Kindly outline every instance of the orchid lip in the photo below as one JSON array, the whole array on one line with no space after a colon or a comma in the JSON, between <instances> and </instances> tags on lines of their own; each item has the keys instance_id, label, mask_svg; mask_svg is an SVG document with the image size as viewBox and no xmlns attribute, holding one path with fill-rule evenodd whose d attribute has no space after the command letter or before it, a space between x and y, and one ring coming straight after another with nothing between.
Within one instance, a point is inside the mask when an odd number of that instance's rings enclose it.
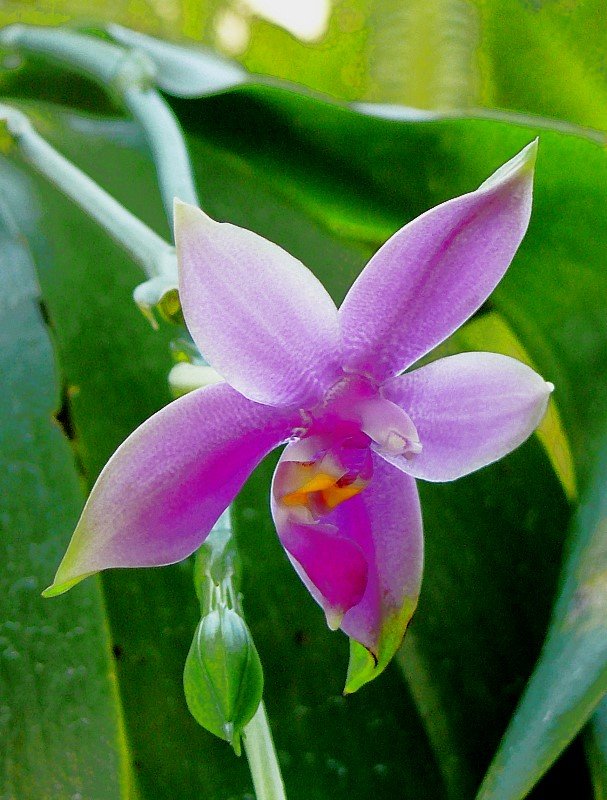
<instances>
[{"instance_id":1,"label":"orchid lip","mask_svg":"<svg viewBox=\"0 0 607 800\"><path fill-rule=\"evenodd\" d=\"M334 451L330 450L314 460L299 461L295 459L286 461L281 465L279 477L275 484L275 496L283 511L290 517L296 519L304 524L316 524L332 512L335 508L358 494L365 489L371 478L371 471L368 464L367 452L346 453L344 460L339 458L340 451L336 447Z\"/></svg>"}]
</instances>

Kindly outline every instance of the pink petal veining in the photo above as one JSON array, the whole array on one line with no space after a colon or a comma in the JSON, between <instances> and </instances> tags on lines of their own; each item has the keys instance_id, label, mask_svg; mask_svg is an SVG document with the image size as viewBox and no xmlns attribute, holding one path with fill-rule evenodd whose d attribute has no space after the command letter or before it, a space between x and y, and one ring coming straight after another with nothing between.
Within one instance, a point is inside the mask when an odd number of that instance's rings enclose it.
<instances>
[{"instance_id":1,"label":"pink petal veining","mask_svg":"<svg viewBox=\"0 0 607 800\"><path fill-rule=\"evenodd\" d=\"M319 400L339 374L341 358L336 307L324 287L304 265L277 245L252 232L227 223L217 223L197 208L177 201L175 217L176 242L179 260L180 297L187 326L203 356L235 389L251 399L265 404L305 407Z\"/></svg>"},{"instance_id":2,"label":"pink petal veining","mask_svg":"<svg viewBox=\"0 0 607 800\"><path fill-rule=\"evenodd\" d=\"M379 383L405 369L450 335L480 307L504 275L526 231L530 216L536 143L532 143L499 170L476 191L448 201L428 211L399 230L374 255L348 293L339 311L344 347L344 362L347 368L372 375Z\"/></svg>"},{"instance_id":3,"label":"pink petal veining","mask_svg":"<svg viewBox=\"0 0 607 800\"><path fill-rule=\"evenodd\" d=\"M393 378L382 388L386 397L407 410L415 425L423 445L423 451L412 460L394 460L403 470L416 477L432 481L447 481L456 479L499 459L520 445L533 431L543 418L552 387L528 366L510 357L492 353L473 352L460 354L441 359L404 375Z\"/></svg>"}]
</instances>

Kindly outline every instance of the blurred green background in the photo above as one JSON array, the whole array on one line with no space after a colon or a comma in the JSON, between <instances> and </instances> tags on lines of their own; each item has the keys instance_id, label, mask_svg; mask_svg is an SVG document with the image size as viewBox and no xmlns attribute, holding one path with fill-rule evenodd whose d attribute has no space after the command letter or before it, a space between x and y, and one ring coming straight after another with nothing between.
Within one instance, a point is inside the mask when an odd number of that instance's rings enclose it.
<instances>
[{"instance_id":1,"label":"blurred green background","mask_svg":"<svg viewBox=\"0 0 607 800\"><path fill-rule=\"evenodd\" d=\"M600 437L607 406L607 224L605 139L574 126L607 131L606 51L607 5L604 0L352 0L282 0L0 3L0 24L84 25L115 22L180 43L200 43L239 61L251 71L285 78L334 97L453 111L463 119L391 124L258 85L217 96L170 101L185 130L203 208L276 240L312 267L338 300L374 249L405 220L477 184L541 131L533 227L487 313L447 347L504 351L514 334L541 372L558 386L556 397L581 491L594 481L599 497L606 479L591 476L591 455L607 445ZM0 176L0 274L15 278L0 300L0 326L5 325L2 377L13 374L5 395L14 398L0 427L1 500L6 501L5 620L0 641L9 700L0 700L0 758L6 768L4 800L52 797L239 800L251 797L246 765L194 724L182 700L181 671L198 616L188 563L163 570L111 572L51 604L38 597L71 533L84 493L115 447L148 415L168 401L169 342L175 329L152 332L133 307L131 293L142 273L91 221L15 158ZM427 568L422 602L398 663L371 687L344 702L341 693L346 642L332 635L286 563L266 510L272 462L258 471L237 503L237 531L245 562L247 614L266 670L266 697L290 798L349 800L371 797L471 798L489 765L539 653L547 626L575 492L560 486L535 438L509 459L454 486L422 486L427 540ZM76 74L43 65L4 73L5 90L49 141L162 234L169 236L150 153L138 124L111 106L102 92ZM579 740L539 786L534 797L553 799L569 777L577 797L607 800L607 703L586 729L590 774ZM582 673L592 660L579 658L578 681L559 694L559 679L570 674L569 650L554 661L546 694L568 702L557 737L545 726L545 707L534 699L537 747L551 747L553 759L586 719L607 685L607 668L589 689ZM604 647L607 552L602 545L585 556L596 577L595 618L577 617L580 630ZM526 741L520 748L535 783L551 761ZM521 797L511 785L483 798ZM578 527L604 538L593 516ZM50 416L69 421L62 437ZM34 306L43 300L44 321ZM24 330L34 344L24 349Z\"/></svg>"},{"instance_id":2,"label":"blurred green background","mask_svg":"<svg viewBox=\"0 0 607 800\"><path fill-rule=\"evenodd\" d=\"M399 103L424 108L495 108L552 116L578 124L603 129L607 127L607 6L603 0L358 0L110 0L99 4L88 0L31 0L31 2L0 2L0 25L15 22L48 25L92 21L113 21L175 41L200 42L242 62L249 70L292 80L342 99Z\"/></svg>"}]
</instances>

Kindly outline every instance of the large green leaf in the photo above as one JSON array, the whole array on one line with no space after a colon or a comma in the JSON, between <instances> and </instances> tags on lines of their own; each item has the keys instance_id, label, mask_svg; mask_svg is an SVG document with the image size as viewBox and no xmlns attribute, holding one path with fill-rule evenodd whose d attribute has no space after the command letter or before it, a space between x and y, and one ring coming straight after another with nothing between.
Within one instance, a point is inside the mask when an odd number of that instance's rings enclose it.
<instances>
[{"instance_id":1,"label":"large green leaf","mask_svg":"<svg viewBox=\"0 0 607 800\"><path fill-rule=\"evenodd\" d=\"M170 365L167 332L154 333L132 302L132 289L141 279L141 273L101 231L71 204L41 181L36 181L40 204L44 209L46 240L34 239L40 279L67 382L70 387L70 420L89 487L113 450L135 426L169 400L165 377ZM241 794L249 786L245 764L195 724L185 705L182 680L184 660L200 615L189 564L170 569L154 571L118 571L103 577L107 618L116 664L119 691L124 705L126 736L143 797L172 798L178 785L180 797L220 796L220 790ZM133 125L98 123L84 116L72 119L73 131L45 115L46 130L56 134L68 154L77 155L105 186L129 204L134 211L163 231L166 225L149 160ZM47 570L50 577L57 562L48 561ZM70 594L77 598L81 593L78 587ZM62 604L60 598L46 603Z\"/></svg>"},{"instance_id":2,"label":"large green leaf","mask_svg":"<svg viewBox=\"0 0 607 800\"><path fill-rule=\"evenodd\" d=\"M603 439L601 456L587 494L581 505L572 527L570 549L566 562L560 594L555 607L552 623L540 659L479 794L479 800L519 800L525 796L537 780L584 724L607 690L607 439ZM600 726L601 716L593 723Z\"/></svg>"},{"instance_id":3,"label":"large green leaf","mask_svg":"<svg viewBox=\"0 0 607 800\"><path fill-rule=\"evenodd\" d=\"M605 800L607 796L607 699L603 699L600 703L586 727L584 733L586 747L594 791L595 800Z\"/></svg>"},{"instance_id":4,"label":"large green leaf","mask_svg":"<svg viewBox=\"0 0 607 800\"><path fill-rule=\"evenodd\" d=\"M204 206L212 214L252 228L285 246L312 267L339 301L371 250L398 226L434 203L472 188L537 133L534 129L488 121L385 122L273 89L248 88L221 97L175 105L187 127ZM479 783L538 654L549 614L569 510L542 448L534 440L504 462L451 486L422 486L427 538L427 572L420 606L404 649L404 670L442 772L454 797L469 796ZM320 614L298 583L276 541L267 511L270 461L255 474L238 504L237 529L245 560L245 609L266 670L267 702L292 797L322 797L332 776L331 792L366 797L382 779L382 791L425 797L439 794L432 757L405 686L395 670L352 699L339 698L346 657L343 638L326 632ZM607 394L606 276L601 264L607 236L602 187L607 176L604 152L586 140L549 131L542 136L534 217L529 235L493 303L540 371L557 385L555 396L582 486L587 482L589 454L604 418ZM138 278L105 239L58 197L40 186L56 251L52 266L42 278L69 377L81 389L71 406L88 475L92 479L119 440L166 397L159 389L167 366L162 337L153 340L128 305L129 290ZM145 791L163 797L179 784L184 793L243 791L247 776L189 723L179 691L180 671L196 620L188 567L107 576L109 611L117 643L129 734ZM131 123L47 111L36 119L51 139L149 221L162 226L149 165ZM500 349L499 339L488 335L473 346ZM464 333L449 344L452 348L470 347Z\"/></svg>"},{"instance_id":5,"label":"large green leaf","mask_svg":"<svg viewBox=\"0 0 607 800\"><path fill-rule=\"evenodd\" d=\"M3 400L0 418L0 542L2 569L0 576L0 736L3 770L0 780L0 794L7 798L80 797L101 800L135 797L103 610L99 582L95 580L63 604L49 604L39 594L49 580L49 566L62 554L84 499L72 450L55 418L60 409L60 389L55 354L39 308L40 296L31 256L23 238L40 219L27 183L5 160L0 160L0 366Z\"/></svg>"},{"instance_id":6,"label":"large green leaf","mask_svg":"<svg viewBox=\"0 0 607 800\"><path fill-rule=\"evenodd\" d=\"M245 52L235 54L250 72L291 80L342 99L400 103L408 106L436 109L512 109L523 113L544 115L603 130L607 128L607 83L603 67L607 8L602 0L586 0L576 3L524 3L517 0L351 0L346 4L335 3L325 34L316 41L304 41L248 12L246 2L236 8L230 0L180 0L169 17L149 9L145 15L128 0L115 0L108 7L97 5L94 15L109 22L117 39L141 47L141 39L111 25L118 22L181 42L185 36L193 48L199 42L234 53L223 31L240 27L244 31ZM182 74L172 68L170 51L160 44L163 65L162 87L171 92L202 92L247 79L239 64L215 58L207 50L196 62L191 56ZM22 5L0 9L0 24L14 23L53 24L90 17L90 0L55 0L52 14Z\"/></svg>"},{"instance_id":7,"label":"large green leaf","mask_svg":"<svg viewBox=\"0 0 607 800\"><path fill-rule=\"evenodd\" d=\"M128 0L114 0L110 5L95 5L96 18L132 26L176 40L186 39L230 50L229 38L221 32L235 28L244 31L244 51L232 50L250 71L294 81L342 99L395 102L417 107L470 109L485 107L545 115L605 130L607 91L604 62L607 9L603 0L576 2L521 2L517 0L355 0L335 4L325 33L316 41L303 41L247 11L247 3L235 7L231 0L180 0L169 13L148 5L145 12ZM40 10L22 3L0 8L0 23L58 24L91 17L91 0L55 0L51 9ZM237 75L238 65L220 65L207 57L201 67L191 66L184 82L169 69L164 87L208 87Z\"/></svg>"},{"instance_id":8,"label":"large green leaf","mask_svg":"<svg viewBox=\"0 0 607 800\"><path fill-rule=\"evenodd\" d=\"M509 108L550 116L603 130L607 129L607 81L602 67L607 26L607 7L602 0L589 0L571 5L564 3L523 4L516 0L475 0L474 5L478 10L477 20L481 31L479 62L481 81L480 104L499 108Z\"/></svg>"},{"instance_id":9,"label":"large green leaf","mask_svg":"<svg viewBox=\"0 0 607 800\"><path fill-rule=\"evenodd\" d=\"M585 140L546 132L541 137L534 214L530 231L505 281L494 294L493 303L506 318L540 371L557 384L556 402L562 412L580 482L584 486L605 416L607 355L607 284L603 261L606 226L603 189L607 166L604 151ZM477 622L460 585L434 599L437 627L417 641L416 627L434 619L423 604L431 601L426 588L409 642L417 643L413 664L423 664L432 692L423 684L418 696L429 698L430 730L450 731L449 775L457 772L468 788L479 778L474 767L498 740L489 740L491 727L483 717L486 712L497 729L501 697L503 721L530 668L530 662L515 664L521 625L528 614L530 628L523 637L530 653L537 653L559 556L551 534L558 540L564 535L562 512L551 521L545 516L528 525L532 538L513 546L523 561L517 564L510 547L517 539L503 526L501 532L488 514L484 528L482 512L465 524L465 511L457 510L465 531L480 538L466 545L466 563L479 559L471 586L485 586L476 605ZM406 197L413 187L424 189L424 206L471 187L531 137L533 131L485 123L433 123L385 126L374 120L353 120L344 112L314 107L312 102L293 99L290 105L282 102L274 117L254 107L262 121L252 134L256 146L248 148L248 133L231 129L230 146L261 164L268 175L271 154L262 144L274 137L293 152L305 140L314 159L290 161L280 186L303 208L311 208L310 190L314 192L316 218L355 236L353 204L347 205L336 178L336 162L343 176L358 166L356 197L368 199L364 236L376 230L378 240L396 203L377 204L376 184L392 191L402 206L419 212L418 197ZM496 486L500 496L500 524L505 523L513 485L503 479L483 485L483 474L468 480L477 483L464 507L474 509L475 497L490 498ZM441 586L440 574L462 575L463 561L447 549L436 558L440 571L432 578L433 554L428 552L427 584ZM471 695L453 692L454 675L446 670L435 649L438 641L440 652L470 670L464 687ZM526 513L539 514L525 510L525 495L532 461L517 467L526 482L513 509L519 534ZM479 633L487 627L486 613L496 620L503 611L505 618L492 632L505 647L501 655L495 641L487 650ZM486 599L507 573L519 577L529 570L516 591L503 585L491 604ZM456 507L466 481L456 487L428 488L429 495L445 490L449 507ZM429 549L435 541L428 522L435 509L430 499L425 506ZM533 477L535 491L540 491L542 515L553 502ZM436 726L430 711L438 695L444 720ZM465 715L475 707L475 723L466 731ZM520 629L510 637L503 634L508 621ZM456 529L452 520L439 522L436 527ZM445 605L451 609L448 622L439 616ZM454 627L458 609L463 609L463 624ZM533 603L529 603L529 582L533 574ZM529 560L536 546L536 569ZM503 682L513 691L508 699ZM497 657L492 671L490 652ZM319 142L319 123L324 135ZM416 675L409 676L415 688Z\"/></svg>"},{"instance_id":10,"label":"large green leaf","mask_svg":"<svg viewBox=\"0 0 607 800\"><path fill-rule=\"evenodd\" d=\"M442 587L426 614L424 604L433 601L426 589L409 642L416 642L414 664L422 668L407 674L418 698L432 698L424 716L431 720L430 733L442 724L451 734L445 769L456 792L472 789L497 741L537 653L547 618L567 516L556 495L551 500L548 485L540 486L541 466L534 466L528 451L516 467L498 466L455 487L427 487L425 508L428 536L427 583ZM304 99L250 90L204 103L204 115L191 105L178 107L193 131L205 131L204 145L198 136L192 142L197 162L206 166L201 176L204 201L211 212L234 219L234 212L217 205L221 194L210 169L209 138L228 162L235 163L227 147L256 165L275 193L285 196L324 227L349 238L351 257L358 240L362 257L353 262L326 251L321 261L291 232L278 230L276 220L261 221L256 230L278 240L314 267L339 300L361 263L367 241L379 243L394 227L398 212L410 218L435 202L471 188L534 135L532 130L480 122L452 122L399 125L355 118L347 112ZM557 383L556 399L570 437L576 468L583 484L596 431L601 427L605 411L606 332L605 300L607 292L597 231L606 230L601 183L594 180L606 171L605 154L590 142L549 132L542 134L534 219L530 233L506 280L494 297L494 303L520 337L537 368ZM462 558L452 551L456 529L471 566L469 587L485 587L472 604L462 585ZM466 664L465 692L454 692L454 664ZM486 515L478 509L477 496L488 503L495 492L500 522L489 504ZM435 726L431 711L438 696L442 702L443 723ZM488 615L494 622L491 647L480 633L488 627ZM253 198L244 165L238 183ZM527 603L530 576L540 599ZM500 341L488 338L484 347L500 349ZM467 725L470 705L476 709L474 725ZM427 625L422 636L416 637L416 626ZM588 231L580 248L581 225ZM445 507L458 510L445 518ZM442 612L446 606L451 610L447 620Z\"/></svg>"},{"instance_id":11,"label":"large green leaf","mask_svg":"<svg viewBox=\"0 0 607 800\"><path fill-rule=\"evenodd\" d=\"M405 644L405 669L417 698L455 796L468 795L482 776L482 768L496 744L537 654L547 620L567 514L563 502L539 452L530 445L504 463L450 487L423 487L428 549L426 582L418 613ZM502 153L486 164L485 175L534 134L485 123L391 126L293 98L290 105L273 103L272 110L242 95L204 104L204 115L184 105L179 108L193 131L204 125L205 138L194 135L192 145L196 163L201 165L202 199L210 212L250 226L259 198L261 176L278 193L329 229L369 240L376 231L379 239L396 214L396 206L409 209L407 218L423 209L421 198L406 196L404 187L426 193L425 206L475 185L483 176L475 162L493 147ZM362 261L368 244L352 242L340 255L327 247L318 257L303 226L290 227L295 211L280 220L258 216L257 230L281 243L314 267L339 300ZM526 298L547 309L562 292L561 280ZM550 135L551 158L573 159L575 142ZM222 191L246 193L249 205L247 217L221 202ZM541 264L543 244L539 236L528 246L534 259ZM467 185L447 170L454 161L468 178ZM537 594L532 605L526 603L532 575ZM230 167L241 171L234 183L225 186ZM356 227L356 216L366 202L364 226ZM250 164L257 164L256 191L252 191ZM565 189L538 185L538 195ZM212 169L214 154L223 160L223 168ZM394 192L380 196L379 182ZM548 336L542 336L541 350L550 348ZM226 147L244 156L239 163ZM537 362L542 354L537 346L532 348ZM485 347L500 346L488 337ZM593 145L581 143L586 152L592 152ZM573 387L580 376L572 376L569 386ZM581 290L579 304L588 302ZM471 724L469 708L476 709ZM349 194L343 187L356 186ZM297 151L297 159L286 156Z\"/></svg>"}]
</instances>

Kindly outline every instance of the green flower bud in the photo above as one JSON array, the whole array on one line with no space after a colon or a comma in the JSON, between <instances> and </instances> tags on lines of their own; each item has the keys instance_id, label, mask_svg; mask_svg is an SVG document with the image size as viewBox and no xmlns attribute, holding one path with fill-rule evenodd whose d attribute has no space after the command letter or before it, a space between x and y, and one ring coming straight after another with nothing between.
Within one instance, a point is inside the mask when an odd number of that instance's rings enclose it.
<instances>
[{"instance_id":1,"label":"green flower bud","mask_svg":"<svg viewBox=\"0 0 607 800\"><path fill-rule=\"evenodd\" d=\"M216 609L204 616L198 626L186 662L184 672L184 690L189 710L200 725L231 744L236 753L240 755L240 737L244 728L254 715L261 700L263 688L263 676L261 663L250 632L245 622L234 610L221 605Z\"/></svg>"}]
</instances>

